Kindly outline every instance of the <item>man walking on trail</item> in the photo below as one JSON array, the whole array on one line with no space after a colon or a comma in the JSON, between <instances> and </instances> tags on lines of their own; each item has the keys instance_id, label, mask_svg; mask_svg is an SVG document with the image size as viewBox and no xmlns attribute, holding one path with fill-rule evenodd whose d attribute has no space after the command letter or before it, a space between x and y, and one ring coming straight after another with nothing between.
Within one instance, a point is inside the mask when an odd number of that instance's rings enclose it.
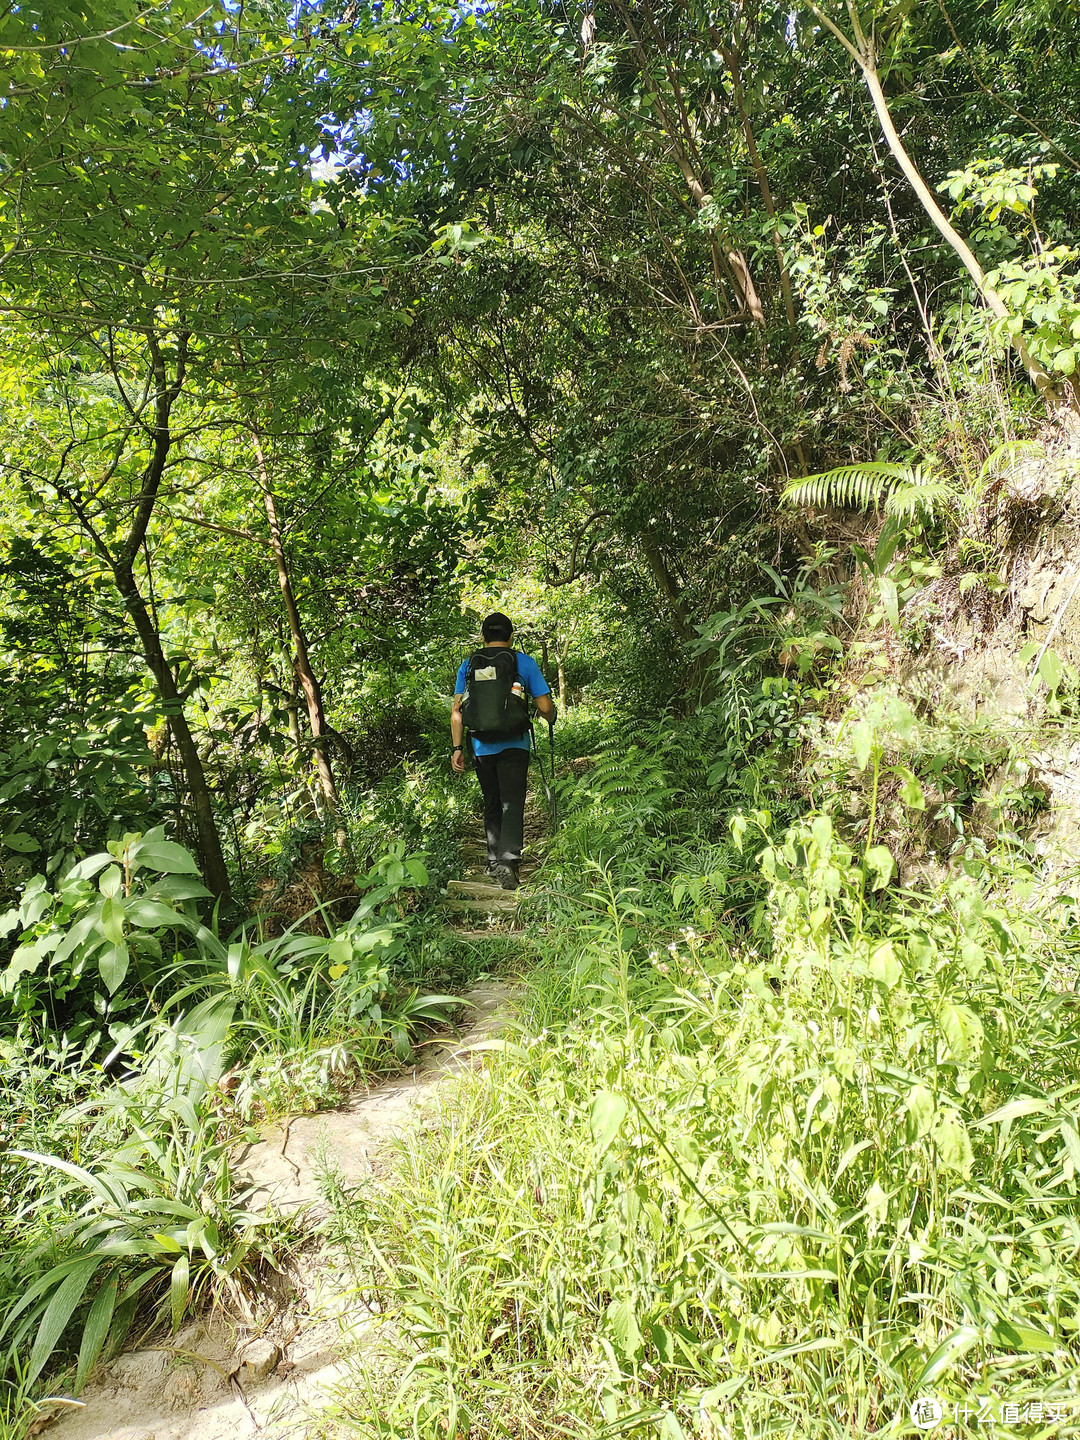
<instances>
[{"instance_id":1,"label":"man walking on trail","mask_svg":"<svg viewBox=\"0 0 1080 1440\"><path fill-rule=\"evenodd\" d=\"M524 811L531 744L527 697L532 697L541 716L553 725L556 713L548 685L535 661L512 645L513 625L507 616L496 611L482 622L483 648L464 660L458 670L451 721L452 767L457 774L465 771L465 729L470 728L469 745L483 796L489 874L505 889L516 888L523 844Z\"/></svg>"}]
</instances>

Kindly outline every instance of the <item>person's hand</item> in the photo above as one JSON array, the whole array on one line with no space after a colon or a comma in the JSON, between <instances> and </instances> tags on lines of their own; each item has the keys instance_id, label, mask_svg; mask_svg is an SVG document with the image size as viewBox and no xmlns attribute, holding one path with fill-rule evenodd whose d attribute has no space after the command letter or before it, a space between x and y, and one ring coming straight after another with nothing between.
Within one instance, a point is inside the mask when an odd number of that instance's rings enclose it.
<instances>
[{"instance_id":1,"label":"person's hand","mask_svg":"<svg viewBox=\"0 0 1080 1440\"><path fill-rule=\"evenodd\" d=\"M464 773L465 769L465 757L462 750L456 750L452 753L451 762L452 770L456 773Z\"/></svg>"}]
</instances>

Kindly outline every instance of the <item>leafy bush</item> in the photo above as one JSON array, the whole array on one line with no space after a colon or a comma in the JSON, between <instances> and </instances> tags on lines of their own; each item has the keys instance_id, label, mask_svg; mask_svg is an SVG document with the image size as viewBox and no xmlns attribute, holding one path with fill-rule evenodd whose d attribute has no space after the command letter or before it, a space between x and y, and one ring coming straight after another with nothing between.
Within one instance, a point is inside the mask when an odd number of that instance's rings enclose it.
<instances>
[{"instance_id":1,"label":"leafy bush","mask_svg":"<svg viewBox=\"0 0 1080 1440\"><path fill-rule=\"evenodd\" d=\"M74 1198L75 1217L57 1228L42 1251L25 1256L22 1295L8 1307L0 1329L0 1341L9 1360L26 1355L18 1374L23 1387L30 1387L57 1351L76 1316L79 1339L74 1389L79 1391L102 1352L116 1353L141 1308L166 1307L174 1332L189 1309L228 1286L254 1286L258 1265L274 1256L273 1218L250 1209L251 1190L234 1193L228 1155L231 1140L214 1140L212 1126L186 1095L152 1093L120 1099L127 1138L106 1158L87 1168L55 1155L13 1149L10 1156L66 1177L50 1194L50 1204L63 1211ZM35 1262L46 1267L35 1276Z\"/></svg>"},{"instance_id":2,"label":"leafy bush","mask_svg":"<svg viewBox=\"0 0 1080 1440\"><path fill-rule=\"evenodd\" d=\"M455 998L423 993L393 975L409 951L408 895L429 883L423 860L398 843L363 875L353 918L341 925L323 914L325 934L306 933L299 924L267 940L243 930L224 941L195 909L208 898L191 854L156 831L126 837L71 868L54 888L37 876L5 922L23 933L2 979L18 1035L5 1043L5 1059L33 1083L2 1106L20 1142L1 1151L10 1260L0 1276L0 1379L6 1369L24 1398L44 1370L77 1350L76 1389L104 1350L119 1346L139 1312L150 1323L167 1311L175 1328L190 1305L255 1283L261 1264L273 1263L279 1238L271 1218L251 1210L247 1193L235 1194L227 1155L242 1119L323 1104L392 1052L406 1057L415 1027L440 1019ZM53 1105L64 1084L54 1076L59 1065L68 1067L70 1109L44 1122L33 1106L38 1087L47 1083ZM104 1087L102 1072L121 1056L128 1075L119 1085ZM230 1065L236 1085L216 1084Z\"/></svg>"}]
</instances>

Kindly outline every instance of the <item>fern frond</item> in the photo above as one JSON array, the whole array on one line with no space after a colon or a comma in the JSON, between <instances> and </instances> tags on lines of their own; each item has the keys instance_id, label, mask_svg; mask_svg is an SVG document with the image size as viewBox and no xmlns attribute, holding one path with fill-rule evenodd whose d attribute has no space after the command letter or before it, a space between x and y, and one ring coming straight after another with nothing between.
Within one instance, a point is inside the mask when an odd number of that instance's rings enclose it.
<instances>
[{"instance_id":1,"label":"fern frond","mask_svg":"<svg viewBox=\"0 0 1080 1440\"><path fill-rule=\"evenodd\" d=\"M846 466L789 482L782 493L783 502L793 505L818 508L837 506L864 509L879 507L897 485L912 483L916 472L910 466L884 462L869 462L865 464Z\"/></svg>"},{"instance_id":2,"label":"fern frond","mask_svg":"<svg viewBox=\"0 0 1080 1440\"><path fill-rule=\"evenodd\" d=\"M1045 456L1045 448L1037 442L1029 440L1009 440L996 447L987 458L980 471L979 480L984 481L1010 472L1024 459Z\"/></svg>"},{"instance_id":3,"label":"fern frond","mask_svg":"<svg viewBox=\"0 0 1080 1440\"><path fill-rule=\"evenodd\" d=\"M921 482L898 486L889 496L885 506L886 514L903 520L919 514L929 518L945 509L949 503L956 498L953 490L945 481L925 480Z\"/></svg>"}]
</instances>

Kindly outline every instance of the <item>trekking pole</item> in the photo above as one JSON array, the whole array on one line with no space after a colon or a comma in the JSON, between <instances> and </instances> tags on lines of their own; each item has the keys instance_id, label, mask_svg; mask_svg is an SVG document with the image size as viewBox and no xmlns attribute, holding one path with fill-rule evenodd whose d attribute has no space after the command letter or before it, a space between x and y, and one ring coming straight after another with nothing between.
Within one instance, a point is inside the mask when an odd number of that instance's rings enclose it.
<instances>
[{"instance_id":1,"label":"trekking pole","mask_svg":"<svg viewBox=\"0 0 1080 1440\"><path fill-rule=\"evenodd\" d=\"M558 819L557 798L555 786L555 766L554 733L555 728L553 720L548 720L549 738L549 755L551 775L551 784L549 792L553 821L553 831L558 831Z\"/></svg>"}]
</instances>

